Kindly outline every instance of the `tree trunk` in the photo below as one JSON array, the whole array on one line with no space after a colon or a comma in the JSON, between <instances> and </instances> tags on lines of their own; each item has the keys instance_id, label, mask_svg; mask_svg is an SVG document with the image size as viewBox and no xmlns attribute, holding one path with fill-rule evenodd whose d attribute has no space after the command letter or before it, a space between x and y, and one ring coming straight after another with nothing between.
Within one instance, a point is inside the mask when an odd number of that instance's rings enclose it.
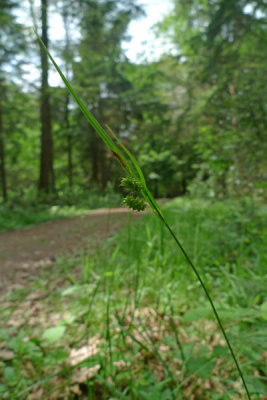
<instances>
[{"instance_id":1,"label":"tree trunk","mask_svg":"<svg viewBox=\"0 0 267 400\"><path fill-rule=\"evenodd\" d=\"M40 111L41 117L41 154L40 167L39 190L48 193L53 192L54 188L53 156L53 151L52 128L51 121L50 98L48 80L48 59L44 49L40 45L41 59L42 79L41 88L41 107ZM48 0L42 0L41 3L42 27L42 39L46 47L48 47L47 20L47 5Z\"/></svg>"},{"instance_id":2,"label":"tree trunk","mask_svg":"<svg viewBox=\"0 0 267 400\"><path fill-rule=\"evenodd\" d=\"M67 170L68 182L70 189L73 184L73 173L72 150L72 135L70 130L69 113L69 109L70 95L68 89L66 92L65 107L64 120L64 124L66 129L67 143ZM62 15L65 34L65 66L66 72L65 70L67 80L71 79L69 75L70 53L70 41L69 18L69 4L66 3L63 9Z\"/></svg>"},{"instance_id":3,"label":"tree trunk","mask_svg":"<svg viewBox=\"0 0 267 400\"><path fill-rule=\"evenodd\" d=\"M107 187L108 177L108 171L107 164L105 147L102 144L101 146L100 155L101 173L101 185L102 189L105 189Z\"/></svg>"},{"instance_id":4,"label":"tree trunk","mask_svg":"<svg viewBox=\"0 0 267 400\"><path fill-rule=\"evenodd\" d=\"M91 179L94 183L98 183L99 168L98 151L98 144L97 139L95 135L95 133L93 133L93 135L91 144L91 148L92 166L92 170Z\"/></svg>"},{"instance_id":5,"label":"tree trunk","mask_svg":"<svg viewBox=\"0 0 267 400\"><path fill-rule=\"evenodd\" d=\"M68 180L69 186L71 189L73 182L73 172L72 153L72 136L70 131L69 114L69 101L70 97L68 92L66 96L65 109L65 123L67 138L67 152L68 168L67 166Z\"/></svg>"},{"instance_id":6,"label":"tree trunk","mask_svg":"<svg viewBox=\"0 0 267 400\"><path fill-rule=\"evenodd\" d=\"M0 171L1 183L2 191L3 201L6 202L8 197L7 194L6 176L5 159L4 143L3 132L2 112L2 106L0 102Z\"/></svg>"}]
</instances>

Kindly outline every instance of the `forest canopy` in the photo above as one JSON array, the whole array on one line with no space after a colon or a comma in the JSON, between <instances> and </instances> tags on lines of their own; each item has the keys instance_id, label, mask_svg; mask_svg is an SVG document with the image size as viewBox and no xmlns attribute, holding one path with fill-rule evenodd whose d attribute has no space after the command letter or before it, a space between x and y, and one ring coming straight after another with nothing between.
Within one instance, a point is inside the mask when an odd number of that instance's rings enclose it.
<instances>
[{"instance_id":1,"label":"forest canopy","mask_svg":"<svg viewBox=\"0 0 267 400\"><path fill-rule=\"evenodd\" d=\"M107 190L120 191L120 167L94 133L61 83L56 87L49 85L49 74L54 73L53 67L33 34L32 27L35 21L43 41L58 61L66 76L91 112L103 126L110 126L127 147L133 151L144 171L151 190L156 197L171 197L188 193L199 196L223 198L229 196L252 195L265 197L267 184L267 126L266 25L267 3L261 0L173 0L173 11L159 19L156 29L157 35L168 40L173 50L163 52L157 60L148 60L136 63L128 59L121 43L128 38L128 24L144 15L144 9L137 1L93 0L42 0L40 6L25 1L1 0L0 17L0 170L1 196L4 202L29 202L35 199L72 204L92 191L103 193ZM53 40L49 27L59 18L63 28L62 39Z\"/></svg>"}]
</instances>

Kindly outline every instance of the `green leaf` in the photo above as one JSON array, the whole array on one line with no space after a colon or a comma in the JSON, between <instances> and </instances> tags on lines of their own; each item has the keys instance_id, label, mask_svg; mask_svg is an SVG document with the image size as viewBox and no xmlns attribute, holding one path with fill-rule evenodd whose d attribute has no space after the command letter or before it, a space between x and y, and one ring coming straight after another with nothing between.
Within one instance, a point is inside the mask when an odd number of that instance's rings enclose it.
<instances>
[{"instance_id":1,"label":"green leaf","mask_svg":"<svg viewBox=\"0 0 267 400\"><path fill-rule=\"evenodd\" d=\"M68 325L74 322L76 318L75 315L69 315L69 316L61 320L60 323L64 325Z\"/></svg>"},{"instance_id":2,"label":"green leaf","mask_svg":"<svg viewBox=\"0 0 267 400\"><path fill-rule=\"evenodd\" d=\"M212 371L215 361L207 359L206 357L191 357L186 363L188 372L192 374L198 375L200 377L204 380L208 378L211 375Z\"/></svg>"},{"instance_id":3,"label":"green leaf","mask_svg":"<svg viewBox=\"0 0 267 400\"><path fill-rule=\"evenodd\" d=\"M81 285L74 285L70 287L65 289L65 290L62 291L61 295L64 296L72 295L81 289Z\"/></svg>"},{"instance_id":4,"label":"green leaf","mask_svg":"<svg viewBox=\"0 0 267 400\"><path fill-rule=\"evenodd\" d=\"M267 301L266 301L261 305L260 309L261 307L261 317L262 319L267 321Z\"/></svg>"},{"instance_id":5,"label":"green leaf","mask_svg":"<svg viewBox=\"0 0 267 400\"><path fill-rule=\"evenodd\" d=\"M247 377L248 383L250 387L251 392L257 393L258 394L267 395L267 390L266 386L263 381L259 380L261 379L254 376L249 376Z\"/></svg>"},{"instance_id":6,"label":"green leaf","mask_svg":"<svg viewBox=\"0 0 267 400\"><path fill-rule=\"evenodd\" d=\"M7 391L7 387L1 384L0 385L0 393L3 393Z\"/></svg>"},{"instance_id":7,"label":"green leaf","mask_svg":"<svg viewBox=\"0 0 267 400\"><path fill-rule=\"evenodd\" d=\"M217 346L214 346L212 354L213 354L213 357L228 357L230 356L229 349L225 346L219 345L215 345Z\"/></svg>"},{"instance_id":8,"label":"green leaf","mask_svg":"<svg viewBox=\"0 0 267 400\"><path fill-rule=\"evenodd\" d=\"M61 339L63 336L66 330L66 326L60 325L56 326L51 328L49 328L43 333L42 338L49 343L53 343Z\"/></svg>"},{"instance_id":9,"label":"green leaf","mask_svg":"<svg viewBox=\"0 0 267 400\"><path fill-rule=\"evenodd\" d=\"M13 386L16 385L17 381L16 380L16 375L14 369L11 367L6 367L4 371L4 377L9 386Z\"/></svg>"},{"instance_id":10,"label":"green leaf","mask_svg":"<svg viewBox=\"0 0 267 400\"><path fill-rule=\"evenodd\" d=\"M184 322L191 322L199 320L203 318L209 318L211 315L211 310L208 308L207 308L201 307L203 308L198 308L191 310L186 311L182 318Z\"/></svg>"},{"instance_id":11,"label":"green leaf","mask_svg":"<svg viewBox=\"0 0 267 400\"><path fill-rule=\"evenodd\" d=\"M4 329L0 329L0 340L6 340L8 339L10 335L9 330Z\"/></svg>"}]
</instances>

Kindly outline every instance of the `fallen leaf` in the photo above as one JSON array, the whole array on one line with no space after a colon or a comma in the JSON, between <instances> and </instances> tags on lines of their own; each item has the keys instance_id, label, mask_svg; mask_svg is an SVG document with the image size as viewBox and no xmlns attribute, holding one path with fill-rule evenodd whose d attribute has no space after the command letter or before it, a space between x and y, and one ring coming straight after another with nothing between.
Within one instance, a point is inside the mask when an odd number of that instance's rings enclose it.
<instances>
[{"instance_id":1,"label":"fallen leaf","mask_svg":"<svg viewBox=\"0 0 267 400\"><path fill-rule=\"evenodd\" d=\"M72 382L75 383L82 383L89 379L92 379L96 373L100 370L101 367L100 364L98 364L93 367L89 368L82 368L75 373L74 374L72 377Z\"/></svg>"},{"instance_id":2,"label":"fallen leaf","mask_svg":"<svg viewBox=\"0 0 267 400\"><path fill-rule=\"evenodd\" d=\"M14 353L12 351L8 350L1 350L0 353L0 358L4 360L4 361L8 361L13 359L14 355Z\"/></svg>"},{"instance_id":3,"label":"fallen leaf","mask_svg":"<svg viewBox=\"0 0 267 400\"><path fill-rule=\"evenodd\" d=\"M82 393L78 384L74 384L76 385L72 385L70 388L70 391L78 396L82 395L80 394Z\"/></svg>"},{"instance_id":4,"label":"fallen leaf","mask_svg":"<svg viewBox=\"0 0 267 400\"><path fill-rule=\"evenodd\" d=\"M78 349L72 349L70 353L70 365L74 366L75 365L79 364L82 361L99 353L100 349L94 344L90 345L84 346L82 348Z\"/></svg>"},{"instance_id":5,"label":"fallen leaf","mask_svg":"<svg viewBox=\"0 0 267 400\"><path fill-rule=\"evenodd\" d=\"M29 400L39 400L43 398L44 393L44 389L42 388L39 389L35 392L31 394L29 398L31 399Z\"/></svg>"},{"instance_id":6,"label":"fallen leaf","mask_svg":"<svg viewBox=\"0 0 267 400\"><path fill-rule=\"evenodd\" d=\"M46 295L47 294L43 291L41 290L37 290L33 292L28 295L25 299L25 301L31 301L41 299L45 297Z\"/></svg>"},{"instance_id":7,"label":"fallen leaf","mask_svg":"<svg viewBox=\"0 0 267 400\"><path fill-rule=\"evenodd\" d=\"M118 360L120 361L115 361L114 360L113 365L118 368L119 371L123 369L128 367L131 364L127 362L126 362L123 360Z\"/></svg>"}]
</instances>

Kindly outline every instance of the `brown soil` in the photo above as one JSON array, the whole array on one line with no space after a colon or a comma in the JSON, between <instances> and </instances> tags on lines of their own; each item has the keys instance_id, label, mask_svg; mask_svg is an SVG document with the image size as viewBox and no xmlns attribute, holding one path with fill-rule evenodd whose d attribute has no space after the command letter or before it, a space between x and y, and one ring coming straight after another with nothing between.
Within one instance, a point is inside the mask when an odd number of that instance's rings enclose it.
<instances>
[{"instance_id":1,"label":"brown soil","mask_svg":"<svg viewBox=\"0 0 267 400\"><path fill-rule=\"evenodd\" d=\"M92 211L90 215L62 220L52 221L41 224L37 226L25 228L21 230L1 233L0 236L0 291L6 291L12 288L25 285L30 278L37 275L39 268L53 263L57 257L67 254L74 254L79 252L84 248L91 248L100 244L108 237L115 233L123 226L127 224L129 213L129 209L119 208L113 209L101 209ZM132 212L132 218L135 219L143 214Z\"/></svg>"}]
</instances>

